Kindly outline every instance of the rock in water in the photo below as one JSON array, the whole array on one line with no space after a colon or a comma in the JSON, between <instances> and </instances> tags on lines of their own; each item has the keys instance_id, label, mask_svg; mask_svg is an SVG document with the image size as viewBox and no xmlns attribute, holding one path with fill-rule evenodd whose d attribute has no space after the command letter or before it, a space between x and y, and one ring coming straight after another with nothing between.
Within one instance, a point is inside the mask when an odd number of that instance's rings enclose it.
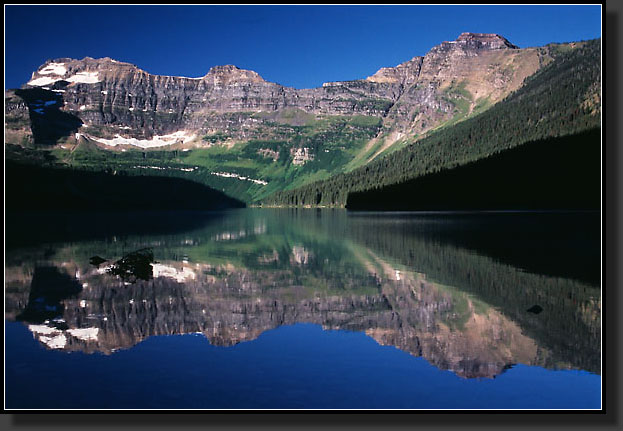
<instances>
[{"instance_id":1,"label":"rock in water","mask_svg":"<svg viewBox=\"0 0 623 431\"><path fill-rule=\"evenodd\" d=\"M149 280L153 277L153 268L151 264L154 260L153 250L146 248L129 253L114 263L108 271L110 273L118 276L125 281L135 283L138 279Z\"/></svg>"},{"instance_id":2,"label":"rock in water","mask_svg":"<svg viewBox=\"0 0 623 431\"><path fill-rule=\"evenodd\" d=\"M90 258L89 263L95 266L99 266L102 263L107 261L107 260L97 255Z\"/></svg>"}]
</instances>

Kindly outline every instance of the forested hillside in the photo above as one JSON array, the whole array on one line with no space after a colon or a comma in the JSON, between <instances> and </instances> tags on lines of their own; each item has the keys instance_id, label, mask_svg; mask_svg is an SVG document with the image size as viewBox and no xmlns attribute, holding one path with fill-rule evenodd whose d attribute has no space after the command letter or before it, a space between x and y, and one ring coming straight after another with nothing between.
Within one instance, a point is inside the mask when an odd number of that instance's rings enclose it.
<instances>
[{"instance_id":1,"label":"forested hillside","mask_svg":"<svg viewBox=\"0 0 623 431\"><path fill-rule=\"evenodd\" d=\"M5 165L5 181L12 186L5 189L5 207L10 211L33 210L92 210L105 211L139 209L144 210L163 210L167 209L186 210L216 210L245 207L244 203L199 183L180 178L169 178L150 176L127 176L114 172L88 171L54 167L39 166L6 160Z\"/></svg>"},{"instance_id":2,"label":"forested hillside","mask_svg":"<svg viewBox=\"0 0 623 431\"><path fill-rule=\"evenodd\" d=\"M590 41L568 45L549 47L554 60L525 81L523 86L504 100L478 116L441 130L396 152L349 173L337 175L324 181L319 181L294 190L275 193L262 201L263 206L345 206L350 193L378 189L389 185L402 183L424 175L445 171L492 156L523 144L576 134L601 127L600 73L600 39ZM558 151L564 151L564 145Z\"/></svg>"}]
</instances>

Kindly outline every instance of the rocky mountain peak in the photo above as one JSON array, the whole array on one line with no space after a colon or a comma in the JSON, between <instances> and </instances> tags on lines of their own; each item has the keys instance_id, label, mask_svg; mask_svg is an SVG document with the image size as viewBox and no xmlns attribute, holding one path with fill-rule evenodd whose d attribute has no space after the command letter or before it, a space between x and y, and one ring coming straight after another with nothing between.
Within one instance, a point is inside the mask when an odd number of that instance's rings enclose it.
<instances>
[{"instance_id":1,"label":"rocky mountain peak","mask_svg":"<svg viewBox=\"0 0 623 431\"><path fill-rule=\"evenodd\" d=\"M212 82L216 85L227 85L233 83L265 83L266 81L256 72L239 68L234 65L223 65L219 66L215 66L211 68L204 78L206 80Z\"/></svg>"},{"instance_id":2,"label":"rocky mountain peak","mask_svg":"<svg viewBox=\"0 0 623 431\"><path fill-rule=\"evenodd\" d=\"M520 48L511 43L505 38L497 34L478 33L464 32L458 37L454 43L457 43L466 47L478 49L517 49Z\"/></svg>"},{"instance_id":3,"label":"rocky mountain peak","mask_svg":"<svg viewBox=\"0 0 623 431\"><path fill-rule=\"evenodd\" d=\"M137 67L129 63L120 62L107 57L98 59L86 57L80 60L69 58L60 58L48 60L33 73L30 81L26 83L26 86L37 87L53 85L60 81L71 84L84 83L90 84L100 82L110 73L126 73L132 71L139 71Z\"/></svg>"},{"instance_id":4,"label":"rocky mountain peak","mask_svg":"<svg viewBox=\"0 0 623 431\"><path fill-rule=\"evenodd\" d=\"M378 83L396 83L405 85L409 85L416 81L419 74L422 63L423 57L415 57L394 67L384 67L380 69L373 75L365 79L368 81Z\"/></svg>"}]
</instances>

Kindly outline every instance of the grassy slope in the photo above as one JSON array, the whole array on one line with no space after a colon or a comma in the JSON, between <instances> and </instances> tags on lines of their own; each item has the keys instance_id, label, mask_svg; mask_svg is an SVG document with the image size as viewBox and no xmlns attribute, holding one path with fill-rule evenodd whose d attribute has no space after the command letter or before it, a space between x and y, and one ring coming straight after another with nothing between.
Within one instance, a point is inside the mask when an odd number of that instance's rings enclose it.
<instances>
[{"instance_id":1,"label":"grassy slope","mask_svg":"<svg viewBox=\"0 0 623 431\"><path fill-rule=\"evenodd\" d=\"M416 177L476 161L527 142L576 133L600 126L599 90L600 64L600 40L594 40L558 52L552 50L555 60L527 80L524 86L501 102L481 114L450 127L443 128L423 139L389 155L346 174L339 174L327 180L309 184L297 190L276 193L262 202L267 205L299 206L304 205L341 206L345 204L349 192L369 190L379 187L403 182Z\"/></svg>"},{"instance_id":2,"label":"grassy slope","mask_svg":"<svg viewBox=\"0 0 623 431\"><path fill-rule=\"evenodd\" d=\"M37 155L35 159L47 159L70 167L94 171L122 172L129 175L154 175L186 178L207 185L248 203L262 201L280 203L272 195L290 191L329 179L334 176L356 170L369 163L410 148L420 136L406 136L395 142L385 139L388 131L383 129L381 117L349 116L317 116L298 110L285 110L274 113L237 113L256 118L259 122L257 138L237 142L225 132L219 132L203 137L204 142L214 146L184 151L173 148L144 151L132 148L124 152L103 150L81 138L77 143L72 134L66 138L66 149L59 148L40 150L46 155ZM460 82L446 89L446 100L455 105L454 117L436 128L437 132L447 129L491 107L489 100L473 100L464 83ZM314 159L298 166L292 163L294 149L307 147L314 155ZM215 176L213 172L222 172L247 177L248 180ZM27 160L33 158L12 150L7 158ZM88 133L98 137L98 126L89 126ZM254 183L251 179L266 181L267 185ZM182 169L195 168L191 173ZM173 168L162 170L153 168Z\"/></svg>"},{"instance_id":3,"label":"grassy slope","mask_svg":"<svg viewBox=\"0 0 623 431\"><path fill-rule=\"evenodd\" d=\"M83 138L78 141L73 140L65 149L58 147L51 149L28 150L13 146L7 155L8 159L30 160L38 164L43 160L80 170L114 172L130 175L152 175L184 178L207 185L246 202L260 199L276 191L292 189L313 181L324 179L343 171L345 166L369 139L377 133L381 123L380 117L352 116L348 117L336 116L291 118L287 113L276 119L282 122L270 122L261 130L262 138L223 144L229 137L221 134L206 135L204 141L215 145L186 151L167 149L146 151L129 148L126 152L105 150ZM298 148L309 148L314 159L298 165L292 163L293 153ZM265 185L246 180L216 176L214 172L229 173L269 183ZM189 168L194 168L193 172L181 171ZM289 121L300 125L287 124L283 121Z\"/></svg>"}]
</instances>

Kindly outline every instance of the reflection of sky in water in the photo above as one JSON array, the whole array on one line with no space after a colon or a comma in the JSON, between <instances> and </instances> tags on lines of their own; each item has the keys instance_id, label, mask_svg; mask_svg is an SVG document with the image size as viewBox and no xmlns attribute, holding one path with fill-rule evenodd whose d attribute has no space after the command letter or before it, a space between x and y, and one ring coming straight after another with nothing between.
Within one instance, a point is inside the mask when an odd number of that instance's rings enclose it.
<instances>
[{"instance_id":1,"label":"reflection of sky in water","mask_svg":"<svg viewBox=\"0 0 623 431\"><path fill-rule=\"evenodd\" d=\"M599 291L581 281L533 274L444 241L437 231L422 229L422 219L346 217L344 212L277 212L245 210L217 219L190 233L107 237L111 240L76 242L12 253L5 265L7 297L7 392L15 406L33 396L33 407L114 407L208 408L212 407L447 408L599 408L600 375L578 370L599 371ZM122 256L147 246L153 247L152 279L120 279L106 271ZM63 384L62 396L52 401L31 393L42 380L49 384L68 379L73 371L96 379L101 390L86 399L77 395L83 380ZM533 244L528 240L510 242L527 257ZM537 316L526 311L537 303L544 308ZM99 267L88 263L95 255L105 257ZM478 248L493 250L480 234ZM57 292L45 300L51 279ZM21 315L26 324L9 323ZM532 265L521 254L522 264ZM200 384L207 386L199 397ZM167 337L161 335L204 334Z\"/></svg>"},{"instance_id":2,"label":"reflection of sky in water","mask_svg":"<svg viewBox=\"0 0 623 431\"><path fill-rule=\"evenodd\" d=\"M300 324L282 327L265 333L253 341L226 348L211 346L202 335L168 336L150 338L130 350L120 351L111 356L72 354L46 351L31 339L26 343L27 328L10 322L7 327L7 363L16 364L7 370L7 407L58 408L397 408L445 409L462 408L600 408L600 377L586 372L572 371L550 371L539 367L515 366L495 379L462 379L450 372L437 369L421 358L414 357L392 347L383 347L361 333L344 331L322 331L318 325ZM42 381L49 390L41 390Z\"/></svg>"}]
</instances>

